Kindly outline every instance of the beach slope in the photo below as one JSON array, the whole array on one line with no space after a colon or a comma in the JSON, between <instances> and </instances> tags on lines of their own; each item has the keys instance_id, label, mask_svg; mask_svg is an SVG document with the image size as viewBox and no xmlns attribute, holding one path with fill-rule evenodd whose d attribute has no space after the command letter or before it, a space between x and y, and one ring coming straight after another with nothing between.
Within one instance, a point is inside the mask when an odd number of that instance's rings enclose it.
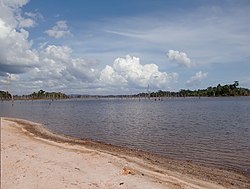
<instances>
[{"instance_id":1,"label":"beach slope","mask_svg":"<svg viewBox=\"0 0 250 189\"><path fill-rule=\"evenodd\" d=\"M207 176L189 174L181 169L184 165L169 165L170 169L148 160L141 154L133 155L133 152L128 152L124 149L107 145L103 145L89 141L85 141L62 136L56 135L43 128L42 125L24 120L5 118L1 118L1 189L16 188L77 188L102 188L113 189L120 188L133 189L140 188L144 189L161 188L212 188L216 189L229 188L245 188L249 187L248 177L227 172L220 172L223 178L220 183L220 178L210 180ZM214 173L210 172L208 175L213 178ZM197 171L194 165L192 172ZM172 167L176 166L176 170ZM190 169L190 167L184 169Z\"/></svg>"}]
</instances>

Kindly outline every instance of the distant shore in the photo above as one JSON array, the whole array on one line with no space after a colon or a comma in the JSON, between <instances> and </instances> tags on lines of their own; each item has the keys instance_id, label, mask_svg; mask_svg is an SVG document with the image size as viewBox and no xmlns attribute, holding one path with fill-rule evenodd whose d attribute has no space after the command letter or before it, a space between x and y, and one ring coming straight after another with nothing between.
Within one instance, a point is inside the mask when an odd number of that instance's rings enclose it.
<instances>
[{"instance_id":1,"label":"distant shore","mask_svg":"<svg viewBox=\"0 0 250 189\"><path fill-rule=\"evenodd\" d=\"M45 129L41 124L19 119L5 118L1 118L1 188L105 188L219 188L250 188L250 177L239 173L214 168L199 166L187 161L179 161L165 158L145 152L127 149L106 144L90 141L86 141L64 136L54 134Z\"/></svg>"},{"instance_id":2,"label":"distant shore","mask_svg":"<svg viewBox=\"0 0 250 189\"><path fill-rule=\"evenodd\" d=\"M185 89L180 89L178 92L174 91L166 91L160 90L153 92L149 92L149 84L146 92L142 92L137 94L124 94L116 95L118 94L108 95L104 95L84 94L86 95L80 94L71 94L67 95L62 92L47 92L43 90L40 90L31 94L21 95L10 94L8 91L0 91L0 100L11 100L15 99L22 100L29 100L50 99L52 100L57 99L80 98L152 98L159 99L169 97L214 97L237 96L250 96L250 89L246 88L238 87L240 82L235 80L233 84L229 84L223 85L219 84L215 87L210 86L206 89L199 89L195 90Z\"/></svg>"},{"instance_id":3,"label":"distant shore","mask_svg":"<svg viewBox=\"0 0 250 189\"><path fill-rule=\"evenodd\" d=\"M77 100L87 100L94 99L96 100L101 99L99 100L106 99L124 99L122 100L133 99L138 101L142 100L157 101L162 101L172 99L201 99L208 98L206 99L221 98L249 98L250 96L175 96L153 97L147 97L131 96L127 96L123 95L119 96L115 96L109 95L111 96L90 96L78 97L60 98L54 98L56 99L50 98L34 98L36 99L28 98L18 98L16 97L12 99L0 99L0 102L10 102L27 101L51 101L49 102L58 101Z\"/></svg>"}]
</instances>

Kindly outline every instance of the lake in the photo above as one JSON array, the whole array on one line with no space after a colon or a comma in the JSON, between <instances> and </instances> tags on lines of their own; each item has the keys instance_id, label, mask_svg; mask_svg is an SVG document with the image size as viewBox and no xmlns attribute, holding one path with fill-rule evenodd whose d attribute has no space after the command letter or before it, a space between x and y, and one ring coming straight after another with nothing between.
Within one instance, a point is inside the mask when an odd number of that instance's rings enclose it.
<instances>
[{"instance_id":1,"label":"lake","mask_svg":"<svg viewBox=\"0 0 250 189\"><path fill-rule=\"evenodd\" d=\"M181 160L188 160L205 165L220 167L233 170L242 171L250 175L250 97L213 97L209 98L166 98L162 101L145 99L107 99L77 99L49 101L45 100L29 101L15 101L13 107L11 102L4 101L0 103L0 117L10 117L21 118L41 123L50 130L57 133L84 139L88 139L125 147L146 151L164 156Z\"/></svg>"}]
</instances>

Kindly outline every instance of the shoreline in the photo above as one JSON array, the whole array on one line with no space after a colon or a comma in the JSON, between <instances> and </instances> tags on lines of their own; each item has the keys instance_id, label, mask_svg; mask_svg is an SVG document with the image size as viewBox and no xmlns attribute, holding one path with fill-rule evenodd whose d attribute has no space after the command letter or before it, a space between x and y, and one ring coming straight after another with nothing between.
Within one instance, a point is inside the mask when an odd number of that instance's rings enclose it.
<instances>
[{"instance_id":1,"label":"shoreline","mask_svg":"<svg viewBox=\"0 0 250 189\"><path fill-rule=\"evenodd\" d=\"M154 100L159 97L152 96L151 95L150 100L148 97L130 96L129 97L125 96L97 96L93 95L93 96L84 97L80 97L58 98L34 98L36 99L15 98L13 99L14 103L16 101L55 101L74 100L87 100L98 99L102 100L103 99L107 100L112 99L120 99L127 100L125 99L143 100L147 100L156 101ZM160 97L162 100L177 99L196 99L205 98L209 99L220 98L249 98L250 96L250 95L243 95L233 96L227 95L229 96L164 96ZM12 102L12 99L0 99L0 102ZM158 99L157 101L159 101Z\"/></svg>"},{"instance_id":2,"label":"shoreline","mask_svg":"<svg viewBox=\"0 0 250 189\"><path fill-rule=\"evenodd\" d=\"M38 146L46 147L47 151L53 150L58 151L62 150L62 155L55 160L55 172L62 169L57 165L67 163L64 155L73 152L77 155L83 155L87 157L91 154L97 154L99 161L108 161L106 164L110 167L111 171L104 173L107 175L111 174L115 170L119 172L113 178L128 180L132 185L126 182L113 183L107 179L101 170L107 166L96 163L95 169L102 169L96 172L94 178L105 177L105 178L97 180L93 183L95 183L102 188L145 188L145 184L157 188L250 188L250 177L241 173L229 171L212 167L207 167L195 164L190 161L181 161L163 157L145 152L92 141L78 139L71 137L59 135L53 133L47 130L40 124L21 119L5 118L1 118L1 186L7 186L13 180L8 177L11 172L6 175L6 164L21 161L18 156L11 160L5 156L10 156L11 151L8 149L8 144L13 134L13 141L16 145L23 144L19 141L26 139L24 144L27 149L33 142ZM86 188L95 188L96 185L86 185L82 184L70 185L70 189L75 186ZM37 162L40 156L44 156L44 154L38 151L36 163L40 166L45 166L45 162ZM24 151L16 150L16 154L21 156L21 152L26 157L27 153L24 147ZM91 158L86 162L86 165L93 163ZM38 167L30 167L31 171L36 171ZM51 160L51 156L47 154L46 159ZM126 176L124 174L125 170L130 170ZM74 169L74 165L71 170L78 171L78 169ZM89 178L84 180L87 182L92 179ZM109 158L114 160L109 163ZM25 170L25 164L21 166ZM84 160L81 158L79 164ZM35 159L31 155L31 160ZM89 168L90 173L93 170ZM33 179L32 174L30 179ZM117 163L119 168L117 169Z\"/></svg>"}]
</instances>

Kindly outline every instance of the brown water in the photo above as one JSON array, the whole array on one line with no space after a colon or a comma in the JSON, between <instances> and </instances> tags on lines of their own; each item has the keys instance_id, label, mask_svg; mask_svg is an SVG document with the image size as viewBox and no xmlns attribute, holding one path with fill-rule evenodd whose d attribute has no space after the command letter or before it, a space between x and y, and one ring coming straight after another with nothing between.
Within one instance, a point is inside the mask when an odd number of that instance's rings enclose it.
<instances>
[{"instance_id":1,"label":"brown water","mask_svg":"<svg viewBox=\"0 0 250 189\"><path fill-rule=\"evenodd\" d=\"M12 107L10 102L0 102L0 116L16 117L38 122L42 123L52 131L80 138L94 140L135 149L138 149L181 160L191 160L197 163L234 170L242 171L250 175L250 97L225 97L221 98L168 98L161 101L142 99L139 103L139 99L101 99L50 101L16 101Z\"/></svg>"}]
</instances>

